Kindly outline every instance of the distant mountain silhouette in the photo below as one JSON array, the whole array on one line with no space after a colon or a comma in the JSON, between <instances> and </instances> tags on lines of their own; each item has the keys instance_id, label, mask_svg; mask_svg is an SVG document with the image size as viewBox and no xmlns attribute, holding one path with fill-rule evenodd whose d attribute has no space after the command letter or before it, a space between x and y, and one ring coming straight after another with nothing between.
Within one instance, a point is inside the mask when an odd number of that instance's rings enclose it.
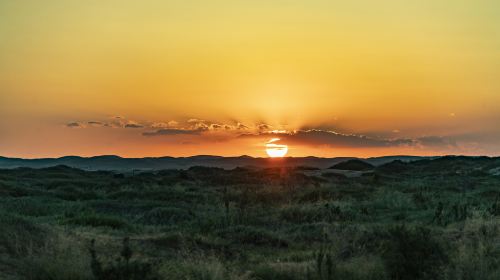
<instances>
[{"instance_id":1,"label":"distant mountain silhouette","mask_svg":"<svg viewBox=\"0 0 500 280\"><path fill-rule=\"evenodd\" d=\"M374 168L374 165L371 164L363 160L356 159L352 159L347 161L341 162L329 168L330 169L346 170L355 171L363 171L370 170Z\"/></svg>"},{"instance_id":2,"label":"distant mountain silhouette","mask_svg":"<svg viewBox=\"0 0 500 280\"><path fill-rule=\"evenodd\" d=\"M376 172L381 174L390 175L405 173L412 177L416 174L423 174L439 176L443 174L469 175L472 176L482 176L486 174L500 175L496 173L500 168L500 157L468 156L444 156L442 157L432 158L409 162L404 162L400 160L396 160L376 167ZM463 179L461 183L466 183Z\"/></svg>"},{"instance_id":3,"label":"distant mountain silhouette","mask_svg":"<svg viewBox=\"0 0 500 280\"><path fill-rule=\"evenodd\" d=\"M410 162L417 161L425 159L429 160L433 159L440 158L439 156L428 156L424 157L420 156L397 155L377 157L368 158L363 161L371 163L373 165L377 166L392 162L398 160L404 162Z\"/></svg>"},{"instance_id":4,"label":"distant mountain silhouette","mask_svg":"<svg viewBox=\"0 0 500 280\"><path fill-rule=\"evenodd\" d=\"M134 158L124 158L113 155L104 155L91 157L68 156L56 158L27 159L0 157L0 168L6 169L22 167L41 168L51 167L61 165L86 170L102 170L121 171L144 170L181 169L186 169L195 166L217 167L227 169L232 169L238 167L255 167L259 168L274 167L294 167L327 168L343 162L360 159L350 157L338 157L334 158L306 157L268 158L256 158L248 156L230 157L203 155L188 157L156 157ZM407 162L432 158L428 157L399 156L392 156L388 157L379 157L364 159L361 160L372 165L377 166L396 160Z\"/></svg>"}]
</instances>

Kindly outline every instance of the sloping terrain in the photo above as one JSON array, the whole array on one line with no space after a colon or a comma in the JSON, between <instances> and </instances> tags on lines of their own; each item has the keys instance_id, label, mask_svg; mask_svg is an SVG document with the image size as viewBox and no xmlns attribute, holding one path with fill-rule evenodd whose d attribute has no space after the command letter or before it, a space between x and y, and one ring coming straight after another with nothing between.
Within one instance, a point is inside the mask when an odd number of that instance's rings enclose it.
<instances>
[{"instance_id":1,"label":"sloping terrain","mask_svg":"<svg viewBox=\"0 0 500 280\"><path fill-rule=\"evenodd\" d=\"M126 279L500 279L500 177L488 172L500 167L500 160L491 158L445 157L437 159L410 162L396 161L376 167L374 171L354 178L310 168L236 168L231 170L209 167L194 167L184 170L163 170L151 172L120 173L105 171L85 171L65 166L38 169L22 168L0 170L0 279L114 279L119 276Z\"/></svg>"},{"instance_id":2,"label":"sloping terrain","mask_svg":"<svg viewBox=\"0 0 500 280\"><path fill-rule=\"evenodd\" d=\"M357 159L352 159L354 160L350 160L338 163L329 168L330 169L346 170L355 171L365 171L370 170L374 168L374 166L368 162Z\"/></svg>"},{"instance_id":3,"label":"sloping terrain","mask_svg":"<svg viewBox=\"0 0 500 280\"><path fill-rule=\"evenodd\" d=\"M235 157L205 156L179 157L180 158L169 157L147 158L124 158L116 156L104 156L88 157L66 156L68 157L39 159L24 159L0 157L0 168L16 168L20 167L41 168L51 167L59 165L64 165L75 168L86 170L130 171L137 170L148 170L150 171L168 169L186 169L195 166L199 166L216 167L228 169L232 169L238 167L255 167L259 168L282 167L298 167L302 166L320 168L327 168L331 166L355 158L345 158L341 157L333 158L303 157L271 158L256 158L247 156ZM406 162L424 159L428 157L390 156L392 157L384 157L364 159L364 161L376 165L380 165L398 159Z\"/></svg>"}]
</instances>

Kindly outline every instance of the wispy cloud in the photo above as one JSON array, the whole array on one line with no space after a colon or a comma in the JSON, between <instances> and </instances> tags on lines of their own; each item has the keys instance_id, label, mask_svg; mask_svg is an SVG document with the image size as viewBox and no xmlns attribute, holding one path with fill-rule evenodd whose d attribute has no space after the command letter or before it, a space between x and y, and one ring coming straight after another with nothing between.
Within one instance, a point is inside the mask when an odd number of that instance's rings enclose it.
<instances>
[{"instance_id":1,"label":"wispy cloud","mask_svg":"<svg viewBox=\"0 0 500 280\"><path fill-rule=\"evenodd\" d=\"M180 129L160 129L155 131L149 132L143 132L142 135L145 136L151 137L152 136L164 136L183 135L199 135L202 131L203 130L198 130Z\"/></svg>"},{"instance_id":2,"label":"wispy cloud","mask_svg":"<svg viewBox=\"0 0 500 280\"><path fill-rule=\"evenodd\" d=\"M325 128L313 128L292 130L276 129L282 127L260 122L248 125L235 121L231 123L215 122L203 119L193 118L182 121L173 120L161 122L128 120L124 117L112 117L104 120L93 120L85 122L70 122L65 125L69 128L81 128L104 127L128 129L137 129L144 137L167 137L179 135L188 135L200 137L198 141L226 141L236 138L254 138L265 139L278 138L289 145L301 145L319 147L344 148L376 148L399 147L409 147L417 149L439 149L448 150L459 149L458 137L448 136L437 136L431 135L406 139L398 129L389 132L372 133L368 135L343 133Z\"/></svg>"},{"instance_id":3,"label":"wispy cloud","mask_svg":"<svg viewBox=\"0 0 500 280\"><path fill-rule=\"evenodd\" d=\"M277 132L272 132L253 134L243 134L242 137L277 137L288 144L321 146L342 147L340 148L353 147L363 148L374 147L386 147L408 145L413 145L415 140L409 139L393 139L375 138L362 135L337 133L339 132L314 129L308 130L301 130L290 132L285 132L281 131Z\"/></svg>"},{"instance_id":4,"label":"wispy cloud","mask_svg":"<svg viewBox=\"0 0 500 280\"><path fill-rule=\"evenodd\" d=\"M450 137L434 136L424 136L426 137L421 137L416 139L416 144L425 147L451 147L449 148L457 147L457 140Z\"/></svg>"},{"instance_id":5,"label":"wispy cloud","mask_svg":"<svg viewBox=\"0 0 500 280\"><path fill-rule=\"evenodd\" d=\"M66 126L66 127L71 128L82 128L83 126L84 125L78 122L69 122L71 123L67 123Z\"/></svg>"},{"instance_id":6,"label":"wispy cloud","mask_svg":"<svg viewBox=\"0 0 500 280\"><path fill-rule=\"evenodd\" d=\"M128 123L123 127L128 128L143 128L144 126L140 124L136 123Z\"/></svg>"},{"instance_id":7,"label":"wispy cloud","mask_svg":"<svg viewBox=\"0 0 500 280\"><path fill-rule=\"evenodd\" d=\"M173 128L178 126L180 124L176 121L172 120L171 121L165 122L154 122L149 126L152 128Z\"/></svg>"}]
</instances>

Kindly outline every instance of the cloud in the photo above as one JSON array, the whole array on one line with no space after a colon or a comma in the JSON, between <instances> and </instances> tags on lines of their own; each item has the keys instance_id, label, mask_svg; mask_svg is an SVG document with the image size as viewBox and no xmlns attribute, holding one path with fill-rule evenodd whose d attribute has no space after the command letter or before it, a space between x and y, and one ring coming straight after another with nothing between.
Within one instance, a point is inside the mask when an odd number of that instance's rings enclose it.
<instances>
[{"instance_id":1,"label":"cloud","mask_svg":"<svg viewBox=\"0 0 500 280\"><path fill-rule=\"evenodd\" d=\"M375 138L362 135L350 134L345 134L332 131L317 130L313 129L312 130L300 131L290 134L285 134L285 137L282 136L282 138L292 142L298 143L318 145L325 145L335 147L356 147L361 148L384 147L411 145L413 144L413 140L409 139L393 139Z\"/></svg>"},{"instance_id":2,"label":"cloud","mask_svg":"<svg viewBox=\"0 0 500 280\"><path fill-rule=\"evenodd\" d=\"M175 127L179 125L179 123L177 121L173 120L172 120L167 123L169 127Z\"/></svg>"},{"instance_id":3,"label":"cloud","mask_svg":"<svg viewBox=\"0 0 500 280\"><path fill-rule=\"evenodd\" d=\"M269 125L264 123L259 124L257 125L257 129L260 131L267 131L272 130L272 126Z\"/></svg>"},{"instance_id":4,"label":"cloud","mask_svg":"<svg viewBox=\"0 0 500 280\"><path fill-rule=\"evenodd\" d=\"M192 119L190 119L186 122L191 123L204 123L207 121L202 119L190 118Z\"/></svg>"},{"instance_id":5,"label":"cloud","mask_svg":"<svg viewBox=\"0 0 500 280\"><path fill-rule=\"evenodd\" d=\"M140 124L136 123L129 123L124 126L126 128L143 128L144 126Z\"/></svg>"},{"instance_id":6,"label":"cloud","mask_svg":"<svg viewBox=\"0 0 500 280\"><path fill-rule=\"evenodd\" d=\"M88 121L87 124L92 127L109 127L109 124L108 123L104 123L99 121Z\"/></svg>"},{"instance_id":7,"label":"cloud","mask_svg":"<svg viewBox=\"0 0 500 280\"><path fill-rule=\"evenodd\" d=\"M144 136L150 137L153 136L164 136L183 135L198 135L203 131L201 130L177 129L160 129L155 131L149 132L145 132L141 134Z\"/></svg>"},{"instance_id":8,"label":"cloud","mask_svg":"<svg viewBox=\"0 0 500 280\"><path fill-rule=\"evenodd\" d=\"M196 119L192 118L194 119L189 119L187 122L189 126L188 129L193 130L209 130L210 128L210 126L206 120L198 119Z\"/></svg>"},{"instance_id":9,"label":"cloud","mask_svg":"<svg viewBox=\"0 0 500 280\"><path fill-rule=\"evenodd\" d=\"M83 122L71 122L65 125L66 127L73 128L90 128L96 127L119 128L143 128L146 126L143 124L132 120L128 120L123 117L119 116L114 116L104 120L91 120Z\"/></svg>"},{"instance_id":10,"label":"cloud","mask_svg":"<svg viewBox=\"0 0 500 280\"><path fill-rule=\"evenodd\" d=\"M424 136L426 137L421 137L416 140L416 141L420 146L427 147L457 147L457 143L456 140L449 137L433 136Z\"/></svg>"},{"instance_id":11,"label":"cloud","mask_svg":"<svg viewBox=\"0 0 500 280\"><path fill-rule=\"evenodd\" d=\"M210 124L209 127L210 130L219 130L224 128L224 126L220 124L214 123L212 124Z\"/></svg>"},{"instance_id":12,"label":"cloud","mask_svg":"<svg viewBox=\"0 0 500 280\"><path fill-rule=\"evenodd\" d=\"M240 134L240 137L279 138L285 143L291 145L324 146L335 148L374 148L397 147L413 147L423 149L427 148L434 149L454 149L459 148L459 136L428 136L416 138L393 138L373 137L356 134L346 134L333 131L316 129L308 129L310 130L286 131L276 131Z\"/></svg>"},{"instance_id":13,"label":"cloud","mask_svg":"<svg viewBox=\"0 0 500 280\"><path fill-rule=\"evenodd\" d=\"M152 124L151 125L152 128L169 128L176 127L180 124L177 121L173 120L172 120L168 122L155 122Z\"/></svg>"},{"instance_id":14,"label":"cloud","mask_svg":"<svg viewBox=\"0 0 500 280\"><path fill-rule=\"evenodd\" d=\"M409 138L405 138L404 134L398 129L394 129L391 133L383 132L374 132L369 135L341 133L328 128L318 127L310 127L297 130L284 129L280 126L259 122L247 126L237 121L231 123L215 122L194 118L180 122L173 120L166 122L151 122L145 121L141 123L121 117L114 117L109 119L80 122L69 122L65 126L69 128L76 128L111 127L119 129L138 129L144 137L166 137L180 135L200 136L197 141L212 141L221 142L241 137L265 139L266 141L272 138L280 138L283 143L300 146L340 148L391 148L404 147L408 148L450 151L470 150L470 147L479 146L486 136L482 137L475 135L471 136L463 135L433 136L433 135ZM498 135L494 135L492 142L496 142ZM152 131L143 131L144 128L150 128Z\"/></svg>"},{"instance_id":15,"label":"cloud","mask_svg":"<svg viewBox=\"0 0 500 280\"><path fill-rule=\"evenodd\" d=\"M302 145L327 146L341 148L362 148L385 147L392 147L396 146L413 145L415 140L409 139L391 139L375 138L362 135L346 134L331 131L311 129L309 130L302 130L291 132L271 132L255 134L244 134L243 137L261 137L280 138L285 143L293 145Z\"/></svg>"},{"instance_id":16,"label":"cloud","mask_svg":"<svg viewBox=\"0 0 500 280\"><path fill-rule=\"evenodd\" d=\"M148 127L157 130L152 132L147 132L148 135L153 134L165 135L188 134L198 134L203 131L212 132L224 132L229 133L234 132L236 136L239 131L247 130L250 131L263 131L268 130L271 126L264 124L259 124L252 126L248 126L238 122L233 124L214 122L202 119L194 118L188 119L181 123L175 120L171 120L167 122L151 122L145 121L140 123L132 120L129 120L122 116L113 116L105 120L93 120L82 123L78 122L69 123L66 127L79 128L101 127L118 128L131 128L135 129L146 128Z\"/></svg>"},{"instance_id":17,"label":"cloud","mask_svg":"<svg viewBox=\"0 0 500 280\"><path fill-rule=\"evenodd\" d=\"M237 123L236 128L236 129L241 130L248 130L249 128L249 127L241 123Z\"/></svg>"},{"instance_id":18,"label":"cloud","mask_svg":"<svg viewBox=\"0 0 500 280\"><path fill-rule=\"evenodd\" d=\"M73 122L66 124L66 127L73 128L82 128L83 126L83 125L77 122Z\"/></svg>"},{"instance_id":19,"label":"cloud","mask_svg":"<svg viewBox=\"0 0 500 280\"><path fill-rule=\"evenodd\" d=\"M156 122L150 125L152 126L149 127L154 128L166 128L170 127L168 125L168 123L160 122Z\"/></svg>"}]
</instances>

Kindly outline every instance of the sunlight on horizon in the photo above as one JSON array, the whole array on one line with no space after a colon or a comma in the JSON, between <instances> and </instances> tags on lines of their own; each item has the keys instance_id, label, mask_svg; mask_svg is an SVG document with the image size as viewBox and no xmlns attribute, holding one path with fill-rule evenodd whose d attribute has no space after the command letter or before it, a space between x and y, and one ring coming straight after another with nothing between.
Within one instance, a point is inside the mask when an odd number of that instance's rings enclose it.
<instances>
[{"instance_id":1,"label":"sunlight on horizon","mask_svg":"<svg viewBox=\"0 0 500 280\"><path fill-rule=\"evenodd\" d=\"M288 152L288 146L284 144L277 144L276 142L280 141L280 139L278 138L274 138L272 139L266 143L266 152L270 158L280 158L285 156Z\"/></svg>"}]
</instances>

